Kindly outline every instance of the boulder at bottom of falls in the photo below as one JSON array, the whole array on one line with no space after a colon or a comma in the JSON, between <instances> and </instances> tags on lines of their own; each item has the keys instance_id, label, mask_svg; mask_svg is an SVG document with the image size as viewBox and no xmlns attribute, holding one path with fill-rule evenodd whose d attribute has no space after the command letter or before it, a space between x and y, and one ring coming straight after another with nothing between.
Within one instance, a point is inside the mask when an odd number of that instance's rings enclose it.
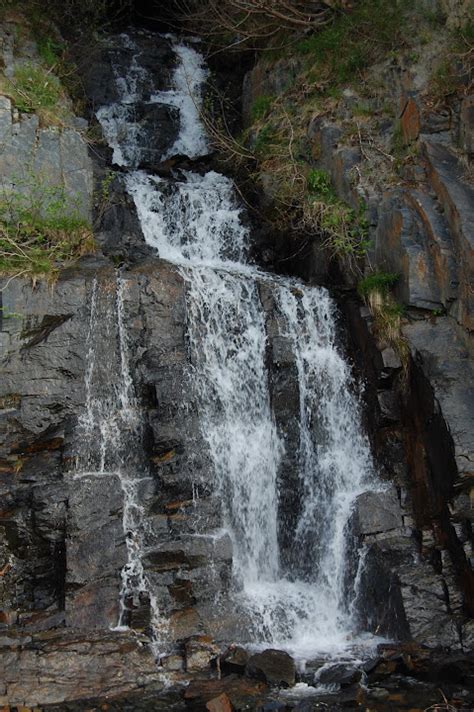
<instances>
[{"instance_id":1,"label":"boulder at bottom of falls","mask_svg":"<svg viewBox=\"0 0 474 712\"><path fill-rule=\"evenodd\" d=\"M246 667L246 673L248 676L263 680L270 684L289 687L294 685L296 673L294 660L288 653L279 650L269 649L251 656Z\"/></svg>"}]
</instances>

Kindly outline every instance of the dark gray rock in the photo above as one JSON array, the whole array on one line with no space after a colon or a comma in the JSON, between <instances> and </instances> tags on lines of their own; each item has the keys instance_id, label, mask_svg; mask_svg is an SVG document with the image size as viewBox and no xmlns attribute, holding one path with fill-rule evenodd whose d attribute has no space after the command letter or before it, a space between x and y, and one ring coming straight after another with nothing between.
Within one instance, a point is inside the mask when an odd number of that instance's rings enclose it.
<instances>
[{"instance_id":1,"label":"dark gray rock","mask_svg":"<svg viewBox=\"0 0 474 712\"><path fill-rule=\"evenodd\" d=\"M407 191L399 189L389 193L380 208L375 250L377 263L382 269L401 275L396 287L396 294L404 303L415 307L434 310L443 307L448 308L457 295L457 286L459 279L452 236L445 218L436 209L436 204L429 195L420 191Z\"/></svg>"},{"instance_id":2,"label":"dark gray rock","mask_svg":"<svg viewBox=\"0 0 474 712\"><path fill-rule=\"evenodd\" d=\"M454 443L456 462L460 478L472 476L474 459L474 435L472 427L474 416L474 391L472 387L474 372L463 333L449 317L440 317L434 323L427 321L415 322L404 327L404 332L408 339L415 356L421 363L423 370L433 387L435 396L448 427Z\"/></svg>"},{"instance_id":3,"label":"dark gray rock","mask_svg":"<svg viewBox=\"0 0 474 712\"><path fill-rule=\"evenodd\" d=\"M286 652L272 649L268 649L249 658L246 668L246 673L248 676L263 680L270 684L286 687L292 687L295 683L295 677L296 673L294 660Z\"/></svg>"},{"instance_id":4,"label":"dark gray rock","mask_svg":"<svg viewBox=\"0 0 474 712\"><path fill-rule=\"evenodd\" d=\"M317 682L324 685L328 685L337 684L343 687L349 686L359 681L362 676L362 671L356 667L342 663L337 664L329 664L320 669L317 674Z\"/></svg>"},{"instance_id":5,"label":"dark gray rock","mask_svg":"<svg viewBox=\"0 0 474 712\"><path fill-rule=\"evenodd\" d=\"M474 221L474 190L469 182L465 178L463 166L454 152L440 142L424 138L423 149L428 162L428 176L431 184L443 208L455 245L458 266L459 296L456 314L457 321L470 331L474 330L474 296L472 292L472 284L474 280L474 232L472 228Z\"/></svg>"},{"instance_id":6,"label":"dark gray rock","mask_svg":"<svg viewBox=\"0 0 474 712\"><path fill-rule=\"evenodd\" d=\"M402 514L399 500L395 487L389 487L385 491L375 492L367 492L359 496L356 501L354 512L354 524L356 531L362 535L375 534L388 531L399 528L403 526Z\"/></svg>"},{"instance_id":7,"label":"dark gray rock","mask_svg":"<svg viewBox=\"0 0 474 712\"><path fill-rule=\"evenodd\" d=\"M228 673L244 674L245 668L250 657L248 652L243 648L239 646L231 646L221 657L220 664L223 672Z\"/></svg>"}]
</instances>

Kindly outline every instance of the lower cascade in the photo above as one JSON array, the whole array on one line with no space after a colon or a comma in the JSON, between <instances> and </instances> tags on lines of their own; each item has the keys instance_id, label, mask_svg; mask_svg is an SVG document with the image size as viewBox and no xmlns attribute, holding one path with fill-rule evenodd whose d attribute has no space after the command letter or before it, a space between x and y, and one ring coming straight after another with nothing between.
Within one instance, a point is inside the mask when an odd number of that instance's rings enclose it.
<instances>
[{"instance_id":1,"label":"lower cascade","mask_svg":"<svg viewBox=\"0 0 474 712\"><path fill-rule=\"evenodd\" d=\"M140 34L112 37L113 46L126 50L131 57L128 76L116 74L118 102L98 108L97 115L114 152L113 161L125 168L125 186L134 202L145 240L163 259L173 263L186 286L187 339L192 367L192 387L201 431L210 464L209 478L222 508L224 531L214 531L213 536L229 535L232 543L232 582L228 596L244 621L233 637L256 648L273 647L285 649L301 660L319 655L354 655L375 640L357 631L357 564L349 565L351 537L349 524L354 502L362 492L378 487L367 438L362 429L357 396L350 369L338 347L336 308L327 290L263 272L248 259L252 236L230 180L214 171L176 170L173 178L164 178L139 168L141 155L151 150L134 121L136 102L179 109L179 134L160 157L162 161L177 153L194 158L207 154L207 139L198 114L207 70L197 49L172 39L177 61L169 91L155 91L145 67L140 66ZM123 519L128 555L122 574L120 626L128 625L127 610L139 596L149 596L152 612L152 639L158 655L167 649L165 616L159 612L156 594L141 565L146 548L139 484L148 478L140 459L142 431L129 363L123 295L127 282L119 277L114 295L104 295L95 283L91 299L86 413L80 426L83 450L75 478L119 477L125 500ZM293 382L292 418L283 417L278 397L283 371ZM101 339L118 339L116 374L100 361ZM115 322L96 324L98 304L105 299L115 301ZM159 138L160 122L153 128Z\"/></svg>"}]
</instances>

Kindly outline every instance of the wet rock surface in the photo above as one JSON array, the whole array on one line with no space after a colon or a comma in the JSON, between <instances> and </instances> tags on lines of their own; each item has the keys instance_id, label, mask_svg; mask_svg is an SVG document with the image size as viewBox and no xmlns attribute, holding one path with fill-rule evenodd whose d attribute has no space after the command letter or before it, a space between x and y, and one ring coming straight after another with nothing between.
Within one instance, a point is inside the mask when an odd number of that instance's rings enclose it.
<instances>
[{"instance_id":1,"label":"wet rock surface","mask_svg":"<svg viewBox=\"0 0 474 712\"><path fill-rule=\"evenodd\" d=\"M173 644L158 666L149 645L151 603L146 594L128 602L128 632L109 631L119 620L120 573L127 559L127 533L124 529L124 494L118 477L74 479L79 418L84 414L87 332L93 280L113 294L118 274L110 260L90 257L62 273L53 288L16 278L1 293L0 341L3 371L0 389L0 497L0 670L0 705L67 712L101 709L120 710L297 710L338 709L413 710L442 702L438 687L462 710L472 708L474 630L467 617L472 610L472 508L471 400L465 384L472 378L465 342L454 322L470 324L470 246L466 231L468 187L455 187L458 165L450 153L426 140L424 149L436 195L412 193L391 196L389 206L394 249L386 253L404 273L400 288L408 304L419 309L447 309L452 316L413 323L406 329L414 359L412 400L404 404L396 388L402 365L392 349L376 350L370 331L370 318L351 305L352 331L368 376L374 444L389 483L385 491L360 495L352 523L357 546L364 545L360 608L361 629L461 651L459 656L419 647L385 647L365 668L343 664L326 668L322 660L303 676L287 652L270 650L253 655L241 647L223 653L216 640L230 640L245 622L239 610L224 601L231 579L232 544L223 532L221 506L212 483L206 445L198 426L192 384L193 372L186 340L185 286L176 269L150 255L120 178L115 179L99 223L97 238L105 254L122 264L127 328L133 347L132 372L144 419L143 454L151 473L140 494L147 523L143 565L155 592ZM281 505L283 566L288 565L296 543L292 535L301 495L295 487L297 433L292 424L299 409L294 359L280 328L271 291L263 282L258 289L266 313L272 396L277 424L288 445L282 469ZM90 200L92 168L77 131L46 132L25 116L14 122L10 105L0 103L0 128L16 161L34 159L39 166L62 166L58 180ZM93 106L116 101L108 48L96 55L84 80ZM151 43L144 37L144 51L152 73L158 65L162 73L148 90L167 89L172 66L168 44ZM357 154L339 151L331 164L338 190L351 200L348 172L356 163ZM157 117L164 126L163 145L141 155L140 166L156 167L156 155L176 137L176 113ZM334 127L318 127L328 163L338 139ZM154 127L142 116L138 122L148 144ZM118 66L131 64L133 50L113 56ZM117 344L112 342L103 359L111 365L117 357ZM413 112L405 127L410 138L419 133ZM469 145L469 108L464 109L463 141ZM300 689L299 684L334 685L334 691ZM282 68L281 76L265 79L277 87L291 80ZM443 213L437 209L443 199L452 207ZM78 182L68 183L71 173L78 172Z\"/></svg>"},{"instance_id":2,"label":"wet rock surface","mask_svg":"<svg viewBox=\"0 0 474 712\"><path fill-rule=\"evenodd\" d=\"M258 678L270 684L276 685L280 687L289 687L295 684L295 665L293 660L290 655L282 651L268 649L262 653L258 653L250 657L247 663L245 671L248 676Z\"/></svg>"}]
</instances>

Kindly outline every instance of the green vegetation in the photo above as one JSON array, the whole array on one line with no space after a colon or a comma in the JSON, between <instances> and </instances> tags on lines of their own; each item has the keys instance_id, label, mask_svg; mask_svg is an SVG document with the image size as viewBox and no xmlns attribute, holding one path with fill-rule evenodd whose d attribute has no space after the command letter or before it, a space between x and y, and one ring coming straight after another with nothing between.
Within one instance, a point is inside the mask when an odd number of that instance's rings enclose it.
<instances>
[{"instance_id":1,"label":"green vegetation","mask_svg":"<svg viewBox=\"0 0 474 712\"><path fill-rule=\"evenodd\" d=\"M311 169L307 177L307 183L309 192L317 195L322 198L328 198L335 199L335 193L329 176L326 171L319 169Z\"/></svg>"},{"instance_id":2,"label":"green vegetation","mask_svg":"<svg viewBox=\"0 0 474 712\"><path fill-rule=\"evenodd\" d=\"M250 110L250 115L253 122L257 121L265 117L269 110L275 98L271 96L259 96L253 103Z\"/></svg>"},{"instance_id":3,"label":"green vegetation","mask_svg":"<svg viewBox=\"0 0 474 712\"><path fill-rule=\"evenodd\" d=\"M338 14L332 22L320 31L297 43L297 50L306 56L308 61L312 64L313 70L317 68L320 78L330 78L332 84L349 82L355 78L382 55L399 46L402 38L406 11L409 4L406 0L395 2L391 0L362 0L356 3L352 12Z\"/></svg>"},{"instance_id":4,"label":"green vegetation","mask_svg":"<svg viewBox=\"0 0 474 712\"><path fill-rule=\"evenodd\" d=\"M64 45L56 41L51 36L40 36L37 42L39 55L46 66L50 68L56 67L61 61L64 50Z\"/></svg>"},{"instance_id":5,"label":"green vegetation","mask_svg":"<svg viewBox=\"0 0 474 712\"><path fill-rule=\"evenodd\" d=\"M267 124L260 129L255 140L253 148L254 153L257 157L262 158L270 152L272 144L275 140L275 136L274 131L271 125Z\"/></svg>"},{"instance_id":6,"label":"green vegetation","mask_svg":"<svg viewBox=\"0 0 474 712\"><path fill-rule=\"evenodd\" d=\"M463 82L463 78L472 80L472 55L474 51L474 9L472 13L473 17L462 28L451 33L448 45L441 54L434 68L430 82L430 89L432 97L438 101L446 101L450 96L458 91Z\"/></svg>"},{"instance_id":7,"label":"green vegetation","mask_svg":"<svg viewBox=\"0 0 474 712\"><path fill-rule=\"evenodd\" d=\"M39 66L28 63L17 67L12 81L13 91L13 98L16 106L20 111L28 113L36 112L41 109L51 109L56 107L61 98L62 92L60 81L55 75Z\"/></svg>"},{"instance_id":8,"label":"green vegetation","mask_svg":"<svg viewBox=\"0 0 474 712\"><path fill-rule=\"evenodd\" d=\"M28 16L34 23L44 21L46 17L61 26L69 29L79 27L83 29L101 29L107 24L124 19L131 14L133 7L133 0L27 0L3 0L0 9L0 19L8 10L23 11L27 5Z\"/></svg>"},{"instance_id":9,"label":"green vegetation","mask_svg":"<svg viewBox=\"0 0 474 712\"><path fill-rule=\"evenodd\" d=\"M306 215L317 223L325 236L323 244L335 255L349 258L349 266L356 271L357 259L364 255L370 243L368 239L368 223L365 215L366 209L362 200L357 211L338 198L328 174L323 169L311 169L307 177L307 185L309 193Z\"/></svg>"},{"instance_id":10,"label":"green vegetation","mask_svg":"<svg viewBox=\"0 0 474 712\"><path fill-rule=\"evenodd\" d=\"M359 281L357 288L359 295L363 297L368 297L373 292L378 292L385 296L393 288L399 279L400 275L396 273L376 272L365 277Z\"/></svg>"},{"instance_id":11,"label":"green vegetation","mask_svg":"<svg viewBox=\"0 0 474 712\"><path fill-rule=\"evenodd\" d=\"M354 116L367 117L371 116L373 112L369 105L361 102L359 102L352 107L352 112Z\"/></svg>"},{"instance_id":12,"label":"green vegetation","mask_svg":"<svg viewBox=\"0 0 474 712\"><path fill-rule=\"evenodd\" d=\"M430 87L432 96L436 99L441 100L457 91L459 84L459 76L461 69L458 65L458 68L452 58L445 57L440 60L436 66L431 78Z\"/></svg>"},{"instance_id":13,"label":"green vegetation","mask_svg":"<svg viewBox=\"0 0 474 712\"><path fill-rule=\"evenodd\" d=\"M4 189L0 199L0 274L24 275L29 274L34 278L41 276L53 277L61 263L69 262L95 248L90 226L80 214L77 208L61 186L45 186L41 184L38 177L30 175L27 179L17 182L16 189L11 191Z\"/></svg>"},{"instance_id":14,"label":"green vegetation","mask_svg":"<svg viewBox=\"0 0 474 712\"><path fill-rule=\"evenodd\" d=\"M390 291L401 277L397 273L381 272L374 272L360 280L357 287L358 292L368 305L374 318L373 326L375 335L381 346L390 346L398 353L405 373L408 365L409 351L407 343L401 332L401 321L404 314L404 307L395 301Z\"/></svg>"}]
</instances>

